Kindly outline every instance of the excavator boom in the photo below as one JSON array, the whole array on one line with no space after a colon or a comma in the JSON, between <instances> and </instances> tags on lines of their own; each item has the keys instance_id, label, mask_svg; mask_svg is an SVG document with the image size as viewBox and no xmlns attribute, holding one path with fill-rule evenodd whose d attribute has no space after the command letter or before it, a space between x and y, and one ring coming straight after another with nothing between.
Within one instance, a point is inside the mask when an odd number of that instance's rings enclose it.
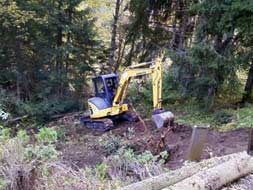
<instances>
[{"instance_id":1,"label":"excavator boom","mask_svg":"<svg viewBox=\"0 0 253 190\"><path fill-rule=\"evenodd\" d=\"M119 84L113 101L113 105L116 106L123 104L124 101L126 96L129 84L131 79L139 76L150 75L152 76L153 97L153 105L154 109L159 109L163 106L161 106L162 98L162 64L160 60L159 60L155 62L151 62L143 63L131 66L126 69L121 76Z\"/></svg>"},{"instance_id":2,"label":"excavator boom","mask_svg":"<svg viewBox=\"0 0 253 190\"><path fill-rule=\"evenodd\" d=\"M116 94L113 101L113 106L116 107L120 107L124 102L127 92L128 87L131 79L135 77L146 75L151 75L152 79L153 99L153 107L152 120L155 125L159 128L164 127L170 123L174 120L174 116L171 112L165 111L162 107L162 85L163 71L162 62L159 58L154 62L150 62L142 63L128 67L123 73L120 79L119 86L118 86Z\"/></svg>"}]
</instances>

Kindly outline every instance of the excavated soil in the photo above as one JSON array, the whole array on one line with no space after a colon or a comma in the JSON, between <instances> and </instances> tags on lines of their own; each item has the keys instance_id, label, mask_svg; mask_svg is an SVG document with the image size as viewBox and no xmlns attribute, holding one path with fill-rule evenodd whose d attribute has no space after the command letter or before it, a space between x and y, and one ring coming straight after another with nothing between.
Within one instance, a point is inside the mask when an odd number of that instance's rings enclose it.
<instances>
[{"instance_id":1,"label":"excavated soil","mask_svg":"<svg viewBox=\"0 0 253 190\"><path fill-rule=\"evenodd\" d=\"M189 126L175 124L173 130L168 129L170 128L157 129L153 127L150 121L145 121L146 125L145 127L142 122L131 124L127 122L118 123L116 128L108 132L108 135L113 134L121 137L135 145L138 152L142 152L149 149L153 154L157 154L161 151L168 151L169 155L169 158L166 163L166 166L171 169L176 169L181 167L186 158L192 133L192 128ZM105 133L90 130L76 123L76 126L70 128L65 135L67 139L66 143L62 143L57 147L62 153L62 160L73 165L78 167L93 166L102 161L105 156L104 152L98 144L99 137ZM204 159L214 156L220 156L232 153L243 151L247 149L249 130L250 129L243 128L227 132L220 132L213 130L209 130L206 141L203 153L201 158ZM128 136L129 128L132 128L134 132L131 137Z\"/></svg>"},{"instance_id":2,"label":"excavated soil","mask_svg":"<svg viewBox=\"0 0 253 190\"><path fill-rule=\"evenodd\" d=\"M174 130L165 129L159 130L153 127L150 122L147 122L148 133L142 132L143 128L140 127L140 123L135 124L135 127L137 127L135 139L142 139L146 136L152 136L147 138L148 143L144 142L142 147L149 150L153 153L156 154L162 151L168 151L169 155L166 165L171 169L176 169L181 167L186 159L189 148L192 132L192 127L183 125L179 125L175 124ZM240 128L232 131L226 132L220 132L210 129L208 132L206 141L205 145L201 159L206 159L215 156L220 156L242 151L247 150L249 134L249 129L244 128ZM112 132L119 135L123 133L126 128L127 127L116 129ZM164 140L160 140L162 136L165 136Z\"/></svg>"}]
</instances>

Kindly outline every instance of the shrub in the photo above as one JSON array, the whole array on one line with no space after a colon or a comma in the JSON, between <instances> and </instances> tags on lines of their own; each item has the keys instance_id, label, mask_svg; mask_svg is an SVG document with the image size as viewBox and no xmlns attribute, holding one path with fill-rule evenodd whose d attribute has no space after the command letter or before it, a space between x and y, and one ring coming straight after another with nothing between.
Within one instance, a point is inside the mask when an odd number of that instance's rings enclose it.
<instances>
[{"instance_id":1,"label":"shrub","mask_svg":"<svg viewBox=\"0 0 253 190\"><path fill-rule=\"evenodd\" d=\"M111 134L109 135L106 134L101 137L100 136L99 143L99 144L102 148L104 152L107 156L113 154L115 154L118 150L123 144L123 143L122 139L116 136Z\"/></svg>"},{"instance_id":2,"label":"shrub","mask_svg":"<svg viewBox=\"0 0 253 190\"><path fill-rule=\"evenodd\" d=\"M166 171L167 170L163 167L164 159L167 159L167 154L163 152L162 155L159 155L155 156L150 153L152 152L146 151L140 155L136 155L132 149L127 149L121 148L118 152L117 154L107 157L104 162L108 167L107 172L108 170L108 175L112 179L119 179L124 182L126 183L130 183L145 179L149 177L155 176L160 174ZM160 161L158 160L162 158Z\"/></svg>"},{"instance_id":3,"label":"shrub","mask_svg":"<svg viewBox=\"0 0 253 190\"><path fill-rule=\"evenodd\" d=\"M18 133L20 137L11 138L0 142L0 189L10 189L15 190L24 189L43 190L47 189L68 190L74 190L78 189L87 190L96 190L100 189L102 190L115 189L119 187L118 181L109 181L105 182L107 166L103 163L99 165L94 169L90 168L84 170L78 169L74 169L60 162L57 157L53 157L51 156L60 154L55 150L53 145L46 146L42 144L31 145L24 142L23 137L27 138L23 131Z\"/></svg>"},{"instance_id":4,"label":"shrub","mask_svg":"<svg viewBox=\"0 0 253 190\"><path fill-rule=\"evenodd\" d=\"M148 80L143 83L139 81L135 82L132 83L129 88L129 99L133 104L136 108L138 112L139 112L145 117L150 114L152 109L153 109L153 96L152 85L152 81L148 79ZM167 104L173 104L178 101L177 100L181 99L181 96L179 94L178 87L175 80L175 79L173 75L175 74L170 72L164 72L162 91L163 107Z\"/></svg>"},{"instance_id":5,"label":"shrub","mask_svg":"<svg viewBox=\"0 0 253 190\"><path fill-rule=\"evenodd\" d=\"M214 119L215 123L220 124L225 124L230 123L233 119L233 114L231 113L226 112L226 111L221 110L214 113Z\"/></svg>"},{"instance_id":6,"label":"shrub","mask_svg":"<svg viewBox=\"0 0 253 190\"><path fill-rule=\"evenodd\" d=\"M3 177L7 187L9 187L8 189L18 190L19 188L28 189L32 189L33 184L34 182L32 178L33 170L35 166L36 168L35 162L31 162L27 161L24 152L25 154L25 146L21 139L17 138L12 138L14 139L5 139L7 140L1 142L0 147L0 172L2 177Z\"/></svg>"},{"instance_id":7,"label":"shrub","mask_svg":"<svg viewBox=\"0 0 253 190\"><path fill-rule=\"evenodd\" d=\"M62 97L62 98L55 96L51 96L46 98L46 96L34 98L28 101L18 100L17 99L15 94L2 89L0 89L0 113L2 108L3 109L9 114L9 113L14 116L19 116L28 115L31 117L35 118L40 121L44 121L49 118L50 115L69 112L75 110L79 110L79 106L80 106L79 102L75 99L68 97Z\"/></svg>"},{"instance_id":8,"label":"shrub","mask_svg":"<svg viewBox=\"0 0 253 190\"><path fill-rule=\"evenodd\" d=\"M27 134L25 130L19 130L17 133L17 137L18 139L22 139L22 142L27 143L29 142L30 138Z\"/></svg>"},{"instance_id":9,"label":"shrub","mask_svg":"<svg viewBox=\"0 0 253 190\"><path fill-rule=\"evenodd\" d=\"M101 181L104 181L106 178L108 166L104 163L100 163L102 164L97 164L95 168L99 178Z\"/></svg>"},{"instance_id":10,"label":"shrub","mask_svg":"<svg viewBox=\"0 0 253 190\"><path fill-rule=\"evenodd\" d=\"M11 134L11 129L9 128L5 128L1 126L0 127L0 141L6 140L10 138Z\"/></svg>"},{"instance_id":11,"label":"shrub","mask_svg":"<svg viewBox=\"0 0 253 190\"><path fill-rule=\"evenodd\" d=\"M56 142L57 140L57 132L52 128L41 128L39 132L36 136L36 138L39 142L44 143L46 143L51 144Z\"/></svg>"}]
</instances>

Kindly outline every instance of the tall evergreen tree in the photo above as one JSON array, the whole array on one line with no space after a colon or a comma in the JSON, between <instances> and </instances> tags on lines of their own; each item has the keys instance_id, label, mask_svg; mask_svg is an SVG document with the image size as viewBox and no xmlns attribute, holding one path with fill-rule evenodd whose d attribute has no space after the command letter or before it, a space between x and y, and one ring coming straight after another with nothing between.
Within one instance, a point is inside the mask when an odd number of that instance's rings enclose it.
<instances>
[{"instance_id":1,"label":"tall evergreen tree","mask_svg":"<svg viewBox=\"0 0 253 190\"><path fill-rule=\"evenodd\" d=\"M95 40L96 34L93 29L93 20L90 16L89 9L80 7L81 0L59 0L55 1L51 0L42 1L0 0L0 41L1 39L0 52L1 70L3 74L0 79L3 87L16 89L16 97L23 102L32 102L38 106L43 105L48 112L60 111L64 111L68 100L82 100L86 95L85 86L86 78L92 70L92 66L95 62L96 58L96 52L99 48L99 43Z\"/></svg>"}]
</instances>

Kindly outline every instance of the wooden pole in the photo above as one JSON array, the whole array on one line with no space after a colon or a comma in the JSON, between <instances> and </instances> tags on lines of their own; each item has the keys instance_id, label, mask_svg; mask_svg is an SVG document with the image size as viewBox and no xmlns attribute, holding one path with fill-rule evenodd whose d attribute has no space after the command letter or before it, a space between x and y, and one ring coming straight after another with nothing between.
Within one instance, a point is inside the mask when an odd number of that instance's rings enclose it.
<instances>
[{"instance_id":1,"label":"wooden pole","mask_svg":"<svg viewBox=\"0 0 253 190\"><path fill-rule=\"evenodd\" d=\"M205 142L206 142L206 138L208 131L208 130L210 126L209 125L207 126L194 126L191 139L188 153L187 158L187 160L194 161L199 161L201 157Z\"/></svg>"},{"instance_id":2,"label":"wooden pole","mask_svg":"<svg viewBox=\"0 0 253 190\"><path fill-rule=\"evenodd\" d=\"M250 128L250 131L248 145L248 149L247 153L252 156L253 154L253 128Z\"/></svg>"}]
</instances>

